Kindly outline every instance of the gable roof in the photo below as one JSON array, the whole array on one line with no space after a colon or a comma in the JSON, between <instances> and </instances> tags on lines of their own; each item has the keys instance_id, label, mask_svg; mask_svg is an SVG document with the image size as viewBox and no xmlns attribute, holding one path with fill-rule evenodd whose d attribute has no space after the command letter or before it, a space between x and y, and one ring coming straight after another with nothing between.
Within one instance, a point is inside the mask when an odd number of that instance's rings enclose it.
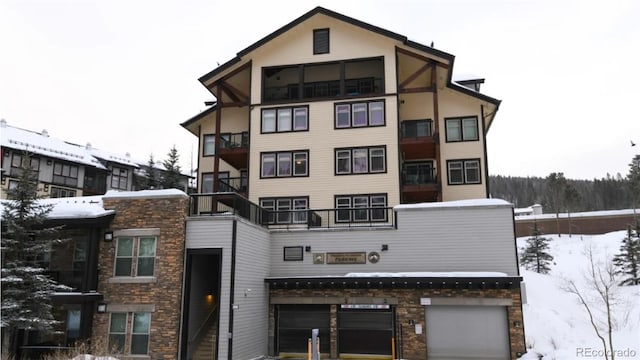
<instances>
[{"instance_id":1,"label":"gable roof","mask_svg":"<svg viewBox=\"0 0 640 360\"><path fill-rule=\"evenodd\" d=\"M381 28L347 16L318 6L277 30L237 53L236 57L223 64L206 74L197 79L203 83L209 79L223 72L241 60L242 57L270 41L317 14L322 14L364 29L401 42L406 45L431 54L436 56L445 58L453 61L453 55L447 53L433 48L410 41L406 36Z\"/></svg>"}]
</instances>

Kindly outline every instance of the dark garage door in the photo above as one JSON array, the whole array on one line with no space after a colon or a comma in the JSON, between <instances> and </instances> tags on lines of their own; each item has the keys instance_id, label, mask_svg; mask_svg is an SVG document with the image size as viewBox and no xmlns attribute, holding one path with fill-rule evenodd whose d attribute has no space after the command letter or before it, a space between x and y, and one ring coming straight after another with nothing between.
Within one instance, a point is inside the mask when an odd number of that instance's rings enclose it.
<instances>
[{"instance_id":1,"label":"dark garage door","mask_svg":"<svg viewBox=\"0 0 640 360\"><path fill-rule=\"evenodd\" d=\"M322 353L330 353L329 331L330 323L330 309L329 305L279 305L277 309L277 343L278 353L307 353L308 340L311 336L311 330L315 328L319 329L321 350Z\"/></svg>"},{"instance_id":2,"label":"dark garage door","mask_svg":"<svg viewBox=\"0 0 640 360\"><path fill-rule=\"evenodd\" d=\"M338 316L338 346L340 355L353 354L391 355L391 341L393 333L393 314L391 309L340 309Z\"/></svg>"}]
</instances>

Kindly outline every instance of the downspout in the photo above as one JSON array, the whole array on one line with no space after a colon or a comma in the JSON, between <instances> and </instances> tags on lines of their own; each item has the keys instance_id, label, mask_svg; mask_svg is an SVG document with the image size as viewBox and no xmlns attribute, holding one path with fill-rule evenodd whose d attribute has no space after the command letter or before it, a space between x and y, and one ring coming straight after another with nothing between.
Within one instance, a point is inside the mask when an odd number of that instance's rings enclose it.
<instances>
[{"instance_id":1,"label":"downspout","mask_svg":"<svg viewBox=\"0 0 640 360\"><path fill-rule=\"evenodd\" d=\"M490 190L488 164L487 146L486 135L486 129L485 125L486 123L484 109L484 105L481 104L481 120L482 124L483 142L484 159L485 167L485 179L486 193L485 197L490 198Z\"/></svg>"},{"instance_id":2,"label":"downspout","mask_svg":"<svg viewBox=\"0 0 640 360\"><path fill-rule=\"evenodd\" d=\"M216 92L217 104L215 124L215 136L214 153L215 151L214 160L214 165L213 192L218 192L219 188L219 161L220 163L219 153L221 137L220 130L221 132L221 114L223 106L222 99L222 84L220 80L216 86Z\"/></svg>"},{"instance_id":3,"label":"downspout","mask_svg":"<svg viewBox=\"0 0 640 360\"><path fill-rule=\"evenodd\" d=\"M230 281L230 289L229 318L228 337L228 341L227 356L229 360L233 360L232 354L233 338L234 314L234 303L235 299L234 295L235 289L236 258L237 232L237 220L234 219L232 226L232 237L231 258Z\"/></svg>"}]
</instances>

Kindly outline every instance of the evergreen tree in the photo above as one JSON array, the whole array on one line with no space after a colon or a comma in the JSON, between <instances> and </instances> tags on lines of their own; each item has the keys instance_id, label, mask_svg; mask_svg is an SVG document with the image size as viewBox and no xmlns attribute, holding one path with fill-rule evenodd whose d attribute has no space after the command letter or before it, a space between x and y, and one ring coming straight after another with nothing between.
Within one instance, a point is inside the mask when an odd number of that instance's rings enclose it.
<instances>
[{"instance_id":1,"label":"evergreen tree","mask_svg":"<svg viewBox=\"0 0 640 360\"><path fill-rule=\"evenodd\" d=\"M623 239L619 254L615 255L613 262L616 267L616 273L625 277L620 283L620 285L640 285L640 223L637 223L635 231L630 226L628 227L627 236Z\"/></svg>"},{"instance_id":2,"label":"evergreen tree","mask_svg":"<svg viewBox=\"0 0 640 360\"><path fill-rule=\"evenodd\" d=\"M163 163L164 169L165 167L165 172L161 180L161 184L162 188L167 189L172 188L181 189L182 187L180 180L181 170L179 164L179 155L175 146L175 144L167 155L169 157Z\"/></svg>"},{"instance_id":3,"label":"evergreen tree","mask_svg":"<svg viewBox=\"0 0 640 360\"><path fill-rule=\"evenodd\" d=\"M10 340L9 351L16 357L17 345L14 340L17 333L22 330L39 331L45 333L53 331L53 327L57 322L52 315L51 294L56 291L70 290L70 288L58 284L47 275L42 263L38 261L48 251L53 243L63 242L59 238L60 227L45 227L44 222L53 205L44 204L38 200L36 176L30 164L30 155L25 153L22 158L21 173L16 187L7 191L10 200L3 201L1 250L3 258L1 272L1 315L0 324Z\"/></svg>"},{"instance_id":4,"label":"evergreen tree","mask_svg":"<svg viewBox=\"0 0 640 360\"><path fill-rule=\"evenodd\" d=\"M568 216L569 232L569 237L573 236L572 235L571 212L575 210L578 206L580 201L580 195L574 186L570 183L566 185L564 195L564 203L566 206Z\"/></svg>"},{"instance_id":5,"label":"evergreen tree","mask_svg":"<svg viewBox=\"0 0 640 360\"><path fill-rule=\"evenodd\" d=\"M532 232L532 236L526 240L527 245L522 250L520 261L523 266L538 273L546 274L550 272L550 264L553 260L553 256L548 253L550 238L543 237L537 225L534 225L534 228Z\"/></svg>"},{"instance_id":6,"label":"evergreen tree","mask_svg":"<svg viewBox=\"0 0 640 360\"><path fill-rule=\"evenodd\" d=\"M627 185L630 199L634 210L634 213L636 224L639 220L637 216L636 210L640 202L640 155L636 155L631 164L629 172L627 176Z\"/></svg>"},{"instance_id":7,"label":"evergreen tree","mask_svg":"<svg viewBox=\"0 0 640 360\"><path fill-rule=\"evenodd\" d=\"M556 215L556 221L558 236L561 236L560 229L559 214L565 203L565 193L567 185L567 181L562 172L556 173L554 172L547 176L546 180L545 199L545 205L552 210Z\"/></svg>"},{"instance_id":8,"label":"evergreen tree","mask_svg":"<svg viewBox=\"0 0 640 360\"><path fill-rule=\"evenodd\" d=\"M154 189L158 188L159 182L158 178L157 171L155 168L155 161L153 157L153 154L150 154L150 157L147 165L148 169L146 169L146 189Z\"/></svg>"}]
</instances>

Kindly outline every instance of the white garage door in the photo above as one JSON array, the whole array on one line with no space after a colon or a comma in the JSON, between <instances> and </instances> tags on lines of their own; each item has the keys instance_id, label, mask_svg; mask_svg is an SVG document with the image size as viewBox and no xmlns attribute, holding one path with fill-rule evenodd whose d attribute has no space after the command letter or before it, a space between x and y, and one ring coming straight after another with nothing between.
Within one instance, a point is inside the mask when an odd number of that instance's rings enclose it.
<instances>
[{"instance_id":1,"label":"white garage door","mask_svg":"<svg viewBox=\"0 0 640 360\"><path fill-rule=\"evenodd\" d=\"M478 360L485 359L510 359L507 312L505 306L446 306L432 305L426 307L426 331L428 360L471 359Z\"/></svg>"}]
</instances>

